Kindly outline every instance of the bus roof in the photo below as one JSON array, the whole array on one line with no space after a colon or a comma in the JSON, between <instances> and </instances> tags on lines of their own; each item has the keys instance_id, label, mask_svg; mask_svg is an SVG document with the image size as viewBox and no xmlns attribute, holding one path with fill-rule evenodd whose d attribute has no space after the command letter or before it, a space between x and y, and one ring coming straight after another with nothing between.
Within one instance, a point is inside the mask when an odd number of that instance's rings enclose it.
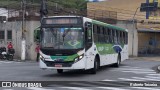
<instances>
[{"instance_id":1,"label":"bus roof","mask_svg":"<svg viewBox=\"0 0 160 90\"><path fill-rule=\"evenodd\" d=\"M128 32L128 30L123 28L122 28L109 24L99 21L91 19L93 24L96 24L108 27L114 29ZM60 17L81 17L83 16L75 16L73 15L69 16L65 15L67 16L51 16L45 17L43 18L47 18ZM88 17L83 17L85 18L86 18ZM89 17L88 19L90 19Z\"/></svg>"},{"instance_id":2,"label":"bus roof","mask_svg":"<svg viewBox=\"0 0 160 90\"><path fill-rule=\"evenodd\" d=\"M122 28L109 24L95 20L92 20L92 23L95 24L101 25L104 26L108 26L106 27L110 28L118 30L125 31L127 32L127 29Z\"/></svg>"}]
</instances>

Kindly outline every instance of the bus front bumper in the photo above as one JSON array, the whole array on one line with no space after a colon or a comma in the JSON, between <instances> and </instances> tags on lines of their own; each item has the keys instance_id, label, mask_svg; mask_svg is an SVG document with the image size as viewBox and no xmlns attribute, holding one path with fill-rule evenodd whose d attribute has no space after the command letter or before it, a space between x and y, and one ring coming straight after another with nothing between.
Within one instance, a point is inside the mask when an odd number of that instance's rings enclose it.
<instances>
[{"instance_id":1,"label":"bus front bumper","mask_svg":"<svg viewBox=\"0 0 160 90\"><path fill-rule=\"evenodd\" d=\"M58 64L56 65L54 64L53 66L52 64L48 66L45 62L44 64L44 61L40 60L39 63L40 68L43 69L85 69L85 64L84 59L83 61L84 57L83 59L79 61L75 63L65 64L65 66L63 65Z\"/></svg>"}]
</instances>

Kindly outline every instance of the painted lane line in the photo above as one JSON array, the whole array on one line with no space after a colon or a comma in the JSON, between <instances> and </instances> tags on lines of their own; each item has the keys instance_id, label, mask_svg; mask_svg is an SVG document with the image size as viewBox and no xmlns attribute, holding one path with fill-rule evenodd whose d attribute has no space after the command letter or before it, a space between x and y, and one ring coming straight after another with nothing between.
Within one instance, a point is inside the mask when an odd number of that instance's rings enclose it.
<instances>
[{"instance_id":1,"label":"painted lane line","mask_svg":"<svg viewBox=\"0 0 160 90\"><path fill-rule=\"evenodd\" d=\"M147 73L150 74L148 73L152 74L157 72L144 72L132 71L121 71L124 72L129 72L139 74L145 74Z\"/></svg>"},{"instance_id":2,"label":"painted lane line","mask_svg":"<svg viewBox=\"0 0 160 90\"><path fill-rule=\"evenodd\" d=\"M143 80L133 79L123 78L117 78L124 81L145 81Z\"/></svg>"},{"instance_id":3,"label":"painted lane line","mask_svg":"<svg viewBox=\"0 0 160 90\"><path fill-rule=\"evenodd\" d=\"M132 77L132 78L142 80L151 80L156 81L160 81L160 80L155 79L147 78L136 77Z\"/></svg>"},{"instance_id":4,"label":"painted lane line","mask_svg":"<svg viewBox=\"0 0 160 90\"><path fill-rule=\"evenodd\" d=\"M79 85L89 87L95 87L96 86L96 88L103 89L116 90L129 90L127 89L121 89L118 87L119 88L111 87L98 87L98 85L84 84L85 83L70 83L74 85ZM97 84L98 84L98 82L96 82ZM82 88L81 90L83 90ZM103 84L104 84L105 83L103 83ZM113 85L113 84L112 83L112 85ZM99 84L100 84L100 83L99 83ZM102 84L102 83L101 83L101 84Z\"/></svg>"},{"instance_id":5,"label":"painted lane line","mask_svg":"<svg viewBox=\"0 0 160 90\"><path fill-rule=\"evenodd\" d=\"M140 68L142 67L138 67L128 66L120 66L121 69L121 67L124 68L122 67L127 68Z\"/></svg>"},{"instance_id":6,"label":"painted lane line","mask_svg":"<svg viewBox=\"0 0 160 90\"><path fill-rule=\"evenodd\" d=\"M100 84L104 86L110 85L114 86L112 85L116 86L121 87L125 85L117 85L117 83L113 83L105 82L91 82L89 83L95 84ZM120 84L120 83L119 82L119 84ZM99 85L97 85L97 86L98 86Z\"/></svg>"},{"instance_id":7,"label":"painted lane line","mask_svg":"<svg viewBox=\"0 0 160 90\"><path fill-rule=\"evenodd\" d=\"M158 77L152 76L151 76L144 76L148 78L160 79L159 75Z\"/></svg>"},{"instance_id":8,"label":"painted lane line","mask_svg":"<svg viewBox=\"0 0 160 90\"><path fill-rule=\"evenodd\" d=\"M37 90L56 90L54 89L48 89L35 87L29 87L26 89Z\"/></svg>"},{"instance_id":9,"label":"painted lane line","mask_svg":"<svg viewBox=\"0 0 160 90\"><path fill-rule=\"evenodd\" d=\"M118 87L117 88L113 87L95 87L97 88L110 90L131 90L129 89L122 89Z\"/></svg>"},{"instance_id":10,"label":"painted lane line","mask_svg":"<svg viewBox=\"0 0 160 90\"><path fill-rule=\"evenodd\" d=\"M83 86L91 87L95 87L97 85L93 85L84 83L70 83L70 84Z\"/></svg>"},{"instance_id":11,"label":"painted lane line","mask_svg":"<svg viewBox=\"0 0 160 90\"><path fill-rule=\"evenodd\" d=\"M160 89L154 88L141 87L132 87L130 88L134 88L142 90L142 89L149 90L160 90Z\"/></svg>"},{"instance_id":12,"label":"painted lane line","mask_svg":"<svg viewBox=\"0 0 160 90\"><path fill-rule=\"evenodd\" d=\"M51 85L51 87L55 87L65 89L78 90L92 90L94 89L90 89L78 87L72 87L59 85L53 84L55 85Z\"/></svg>"},{"instance_id":13,"label":"painted lane line","mask_svg":"<svg viewBox=\"0 0 160 90\"><path fill-rule=\"evenodd\" d=\"M103 80L100 81L116 81L118 80L114 80L105 79Z\"/></svg>"},{"instance_id":14,"label":"painted lane line","mask_svg":"<svg viewBox=\"0 0 160 90\"><path fill-rule=\"evenodd\" d=\"M92 89L83 88L77 87L58 87L61 88L67 89L78 90L94 90Z\"/></svg>"},{"instance_id":15,"label":"painted lane line","mask_svg":"<svg viewBox=\"0 0 160 90\"><path fill-rule=\"evenodd\" d=\"M124 69L118 69L121 70L130 70L137 71L135 70L142 71L153 71L155 70L147 69L129 69L131 68L127 69L126 68Z\"/></svg>"},{"instance_id":16,"label":"painted lane line","mask_svg":"<svg viewBox=\"0 0 160 90\"><path fill-rule=\"evenodd\" d=\"M160 76L160 74L146 74L149 76Z\"/></svg>"}]
</instances>

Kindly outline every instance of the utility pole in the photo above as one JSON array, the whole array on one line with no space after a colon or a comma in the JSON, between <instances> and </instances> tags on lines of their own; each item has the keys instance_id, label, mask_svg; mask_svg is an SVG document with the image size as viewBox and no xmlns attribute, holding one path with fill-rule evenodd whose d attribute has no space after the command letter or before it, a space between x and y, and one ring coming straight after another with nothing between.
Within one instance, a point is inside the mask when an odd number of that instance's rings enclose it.
<instances>
[{"instance_id":1,"label":"utility pole","mask_svg":"<svg viewBox=\"0 0 160 90\"><path fill-rule=\"evenodd\" d=\"M46 2L46 0L41 0L41 4L40 13L41 19L47 15L48 13Z\"/></svg>"},{"instance_id":2,"label":"utility pole","mask_svg":"<svg viewBox=\"0 0 160 90\"><path fill-rule=\"evenodd\" d=\"M26 0L22 0L22 34L21 47L21 60L25 60L26 48L26 41L25 38L26 40L25 33L25 28L24 23L25 19L26 7Z\"/></svg>"},{"instance_id":3,"label":"utility pole","mask_svg":"<svg viewBox=\"0 0 160 90\"><path fill-rule=\"evenodd\" d=\"M134 34L135 36L134 32L136 28L134 27L136 26L135 23L135 16L137 12L140 7L137 7L133 17L133 23L132 36L132 56L134 56L134 43L135 45L134 41L135 39Z\"/></svg>"},{"instance_id":4,"label":"utility pole","mask_svg":"<svg viewBox=\"0 0 160 90\"><path fill-rule=\"evenodd\" d=\"M41 19L40 20L40 22L42 26L42 19L47 16L48 12L46 2L46 0L41 0L40 15ZM40 34L42 34L42 27L41 25L40 27ZM40 41L41 43L41 39L40 37Z\"/></svg>"}]
</instances>

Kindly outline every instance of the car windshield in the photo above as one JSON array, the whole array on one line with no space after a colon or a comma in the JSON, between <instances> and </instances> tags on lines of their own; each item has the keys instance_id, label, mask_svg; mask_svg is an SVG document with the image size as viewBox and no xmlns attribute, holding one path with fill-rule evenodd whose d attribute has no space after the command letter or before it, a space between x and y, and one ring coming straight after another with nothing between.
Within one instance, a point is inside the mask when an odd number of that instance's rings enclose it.
<instances>
[{"instance_id":1,"label":"car windshield","mask_svg":"<svg viewBox=\"0 0 160 90\"><path fill-rule=\"evenodd\" d=\"M43 28L43 32L42 43L41 41L42 48L46 48L61 49L76 49L83 48L84 38L83 40L84 36L84 33L82 28L76 28L78 27L74 28L73 27L71 28Z\"/></svg>"}]
</instances>

